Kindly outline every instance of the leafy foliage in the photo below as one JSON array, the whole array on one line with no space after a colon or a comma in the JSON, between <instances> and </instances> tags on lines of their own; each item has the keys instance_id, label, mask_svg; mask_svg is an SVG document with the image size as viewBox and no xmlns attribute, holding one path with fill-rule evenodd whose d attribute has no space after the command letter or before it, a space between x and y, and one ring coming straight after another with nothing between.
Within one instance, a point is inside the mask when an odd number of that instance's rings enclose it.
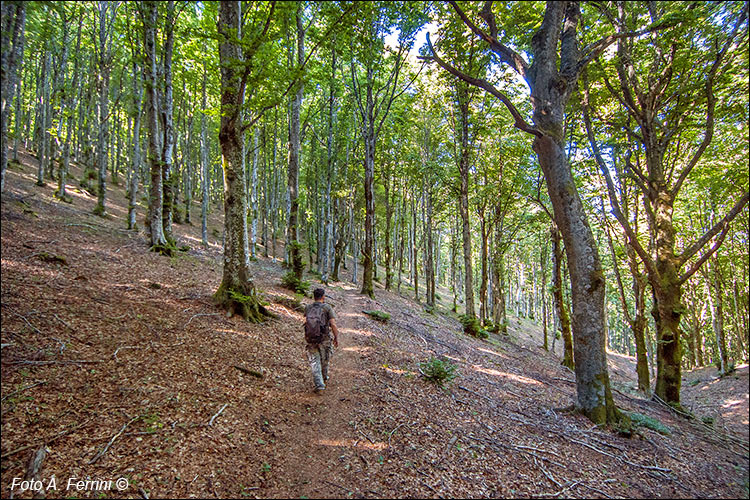
<instances>
[{"instance_id":1,"label":"leafy foliage","mask_svg":"<svg viewBox=\"0 0 750 500\"><path fill-rule=\"evenodd\" d=\"M289 271L283 276L282 281L282 285L291 290L303 295L307 295L309 291L311 285L309 281L305 280L300 280L293 271Z\"/></svg>"}]
</instances>

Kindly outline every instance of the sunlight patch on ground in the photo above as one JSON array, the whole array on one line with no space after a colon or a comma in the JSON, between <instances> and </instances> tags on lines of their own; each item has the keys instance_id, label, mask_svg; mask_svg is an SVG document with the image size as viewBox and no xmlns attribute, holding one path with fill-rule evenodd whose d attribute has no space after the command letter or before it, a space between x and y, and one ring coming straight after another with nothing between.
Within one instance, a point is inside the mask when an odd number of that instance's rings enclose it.
<instances>
[{"instance_id":1,"label":"sunlight patch on ground","mask_svg":"<svg viewBox=\"0 0 750 500\"><path fill-rule=\"evenodd\" d=\"M727 409L732 407L737 406L743 403L743 401L739 399L728 399L723 402L722 406L721 404L722 408L727 408ZM746 396L745 394L746 398L747 400L747 394Z\"/></svg>"},{"instance_id":2,"label":"sunlight patch on ground","mask_svg":"<svg viewBox=\"0 0 750 500\"><path fill-rule=\"evenodd\" d=\"M165 289L174 288L174 286L172 285L168 285L161 283L157 283L147 279L142 279L138 281L141 283L147 288L155 290L161 289ZM159 287L157 287L153 286L154 283L159 285Z\"/></svg>"},{"instance_id":3,"label":"sunlight patch on ground","mask_svg":"<svg viewBox=\"0 0 750 500\"><path fill-rule=\"evenodd\" d=\"M394 368L387 366L384 365L383 368L386 371L393 374L403 375L411 373L414 373L410 371Z\"/></svg>"},{"instance_id":4,"label":"sunlight patch on ground","mask_svg":"<svg viewBox=\"0 0 750 500\"><path fill-rule=\"evenodd\" d=\"M185 234L180 236L180 238L186 240L190 242L197 247L202 247L202 240L192 236ZM208 243L208 247L211 248L221 249L223 247L217 243L211 243L209 239Z\"/></svg>"},{"instance_id":5,"label":"sunlight patch on ground","mask_svg":"<svg viewBox=\"0 0 750 500\"><path fill-rule=\"evenodd\" d=\"M387 444L383 442L372 443L365 441L349 439L320 439L315 443L323 446L346 447L350 447L362 449L377 450L383 450L387 448Z\"/></svg>"},{"instance_id":6,"label":"sunlight patch on ground","mask_svg":"<svg viewBox=\"0 0 750 500\"><path fill-rule=\"evenodd\" d=\"M11 269L23 269L23 273L33 273L34 279L37 279L42 276L46 277L49 279L57 278L60 274L53 269L47 269L42 266L37 264L38 260L36 261L25 262L17 260L2 259L2 265L10 268ZM29 260L29 257L25 258Z\"/></svg>"},{"instance_id":7,"label":"sunlight patch on ground","mask_svg":"<svg viewBox=\"0 0 750 500\"><path fill-rule=\"evenodd\" d=\"M244 332L231 329L217 329L214 333L221 334L232 334L240 336L254 339L258 339L257 335L253 335L247 332Z\"/></svg>"},{"instance_id":8,"label":"sunlight patch on ground","mask_svg":"<svg viewBox=\"0 0 750 500\"><path fill-rule=\"evenodd\" d=\"M294 321L298 321L300 319L288 311L286 307L279 305L270 305L265 308L277 314L283 315L289 318Z\"/></svg>"},{"instance_id":9,"label":"sunlight patch on ground","mask_svg":"<svg viewBox=\"0 0 750 500\"><path fill-rule=\"evenodd\" d=\"M481 366L477 365L473 365L472 368L474 371L487 374L530 385L543 385L542 383L536 380L521 376L499 371L494 369L485 368Z\"/></svg>"},{"instance_id":10,"label":"sunlight patch on ground","mask_svg":"<svg viewBox=\"0 0 750 500\"><path fill-rule=\"evenodd\" d=\"M66 184L66 194L72 197L85 199L86 200L91 200L95 198L86 192L76 187Z\"/></svg>"},{"instance_id":11,"label":"sunlight patch on ground","mask_svg":"<svg viewBox=\"0 0 750 500\"><path fill-rule=\"evenodd\" d=\"M362 354L369 354L372 350L372 348L367 346L351 346L340 349L343 351L354 352L356 352Z\"/></svg>"},{"instance_id":12,"label":"sunlight patch on ground","mask_svg":"<svg viewBox=\"0 0 750 500\"><path fill-rule=\"evenodd\" d=\"M483 348L479 347L481 348L477 348L477 350L484 353L493 355L504 359L508 359L508 357L495 351L489 349Z\"/></svg>"},{"instance_id":13,"label":"sunlight patch on ground","mask_svg":"<svg viewBox=\"0 0 750 500\"><path fill-rule=\"evenodd\" d=\"M363 330L355 328L341 328L340 331L351 335L373 336L375 336L375 333L370 331Z\"/></svg>"}]
</instances>

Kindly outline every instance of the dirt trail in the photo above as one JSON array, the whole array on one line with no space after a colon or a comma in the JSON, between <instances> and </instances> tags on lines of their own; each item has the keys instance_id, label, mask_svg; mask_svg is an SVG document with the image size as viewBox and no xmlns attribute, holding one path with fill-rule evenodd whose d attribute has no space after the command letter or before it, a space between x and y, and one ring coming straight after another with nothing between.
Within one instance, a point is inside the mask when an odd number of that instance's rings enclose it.
<instances>
[{"instance_id":1,"label":"dirt trail","mask_svg":"<svg viewBox=\"0 0 750 500\"><path fill-rule=\"evenodd\" d=\"M299 352L303 367L300 378L289 388L288 425L279 440L289 444L287 448L279 450L281 454L276 460L285 464L286 477L273 488L263 491L270 496L311 497L326 497L341 496L350 490L344 486L326 479L334 469L344 467L340 459L342 448L357 448L364 439L350 423L354 407L368 403L353 389L363 382L363 367L361 362L362 336L370 333L357 328L366 300L354 287L339 288L336 290L327 290L326 301L334 306L339 330L339 346L334 352L330 366L330 379L324 392L317 394L313 392L310 370L304 352Z\"/></svg>"}]
</instances>

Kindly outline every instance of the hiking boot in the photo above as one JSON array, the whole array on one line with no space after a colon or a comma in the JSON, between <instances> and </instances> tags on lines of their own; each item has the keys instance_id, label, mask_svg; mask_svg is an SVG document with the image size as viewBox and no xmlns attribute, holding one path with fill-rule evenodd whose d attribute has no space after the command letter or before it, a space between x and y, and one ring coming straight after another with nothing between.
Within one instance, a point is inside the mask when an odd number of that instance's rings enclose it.
<instances>
[{"instance_id":1,"label":"hiking boot","mask_svg":"<svg viewBox=\"0 0 750 500\"><path fill-rule=\"evenodd\" d=\"M325 386L320 387L316 386L314 389L315 394L316 393L320 393L324 391L325 390Z\"/></svg>"}]
</instances>

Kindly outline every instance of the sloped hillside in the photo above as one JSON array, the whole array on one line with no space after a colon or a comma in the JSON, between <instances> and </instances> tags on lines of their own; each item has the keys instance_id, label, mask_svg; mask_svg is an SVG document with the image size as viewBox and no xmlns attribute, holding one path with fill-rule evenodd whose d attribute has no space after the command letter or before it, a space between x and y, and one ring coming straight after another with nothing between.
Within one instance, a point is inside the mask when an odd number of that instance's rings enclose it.
<instances>
[{"instance_id":1,"label":"sloped hillside","mask_svg":"<svg viewBox=\"0 0 750 500\"><path fill-rule=\"evenodd\" d=\"M481 341L464 336L456 319L425 313L417 303L378 288L373 302L347 281L328 285L328 301L334 305L343 339L333 359L330 388L320 395L312 393L301 328L302 318L291 293L279 286L283 270L276 259L262 257L251 266L276 318L258 326L227 316L210 302L221 275L221 253L215 236L207 250L200 247L199 226L176 225L181 242L192 248L172 259L149 253L143 234L124 230L125 202L120 188L111 185L109 219L90 215L95 199L75 190L72 206L53 199L53 187L34 187L35 159L26 155L22 166L9 169L2 207L2 495L29 498L32 492L10 487L28 473L29 461L42 446L47 450L37 476L46 487L56 477L56 488L45 491L47 497L257 497L415 498L432 497L708 497L737 498L748 497L748 439L682 417L665 407L626 391L614 393L619 407L652 419L644 426L630 440L610 430L594 429L586 418L560 410L575 401L573 375L543 350L527 322L515 322L512 337ZM418 365L434 356L456 365L458 376L446 390L425 382ZM69 479L125 480L122 490L66 489ZM390 321L380 323L362 312L375 309L390 313ZM211 228L219 228L220 218L214 213Z\"/></svg>"}]
</instances>

